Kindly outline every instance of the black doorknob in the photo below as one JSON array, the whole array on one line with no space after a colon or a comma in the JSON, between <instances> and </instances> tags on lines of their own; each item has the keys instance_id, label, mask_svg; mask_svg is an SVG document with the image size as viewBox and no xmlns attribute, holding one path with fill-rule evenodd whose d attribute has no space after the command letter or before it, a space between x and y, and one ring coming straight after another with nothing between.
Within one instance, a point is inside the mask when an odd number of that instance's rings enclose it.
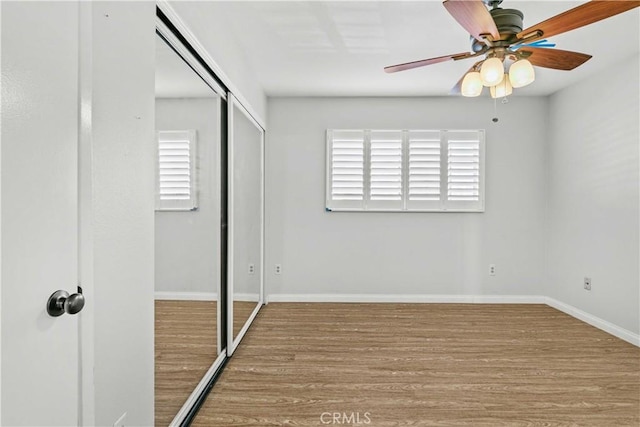
<instances>
[{"instance_id":1,"label":"black doorknob","mask_svg":"<svg viewBox=\"0 0 640 427\"><path fill-rule=\"evenodd\" d=\"M67 292L63 290L59 290L53 293L49 298L47 304L47 311L50 316L56 317L60 316L66 312L71 315L76 314L82 310L85 304L85 298L82 292L82 288L78 286L78 292L71 295Z\"/></svg>"}]
</instances>

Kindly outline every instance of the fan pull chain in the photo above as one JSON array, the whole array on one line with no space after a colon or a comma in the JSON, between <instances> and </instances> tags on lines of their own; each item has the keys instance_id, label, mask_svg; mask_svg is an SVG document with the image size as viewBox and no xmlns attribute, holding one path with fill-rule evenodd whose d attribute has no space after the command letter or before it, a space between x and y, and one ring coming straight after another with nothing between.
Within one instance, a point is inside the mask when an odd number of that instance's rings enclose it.
<instances>
[{"instance_id":1,"label":"fan pull chain","mask_svg":"<svg viewBox=\"0 0 640 427\"><path fill-rule=\"evenodd\" d=\"M492 119L493 122L496 123L500 120L499 119L497 113L497 98L493 98L494 108L494 116Z\"/></svg>"},{"instance_id":2,"label":"fan pull chain","mask_svg":"<svg viewBox=\"0 0 640 427\"><path fill-rule=\"evenodd\" d=\"M505 104L509 102L507 96L508 96L507 91L507 84L508 74L505 74L505 77L503 78L504 84L504 94L505 94L501 102L503 103L501 104Z\"/></svg>"}]
</instances>

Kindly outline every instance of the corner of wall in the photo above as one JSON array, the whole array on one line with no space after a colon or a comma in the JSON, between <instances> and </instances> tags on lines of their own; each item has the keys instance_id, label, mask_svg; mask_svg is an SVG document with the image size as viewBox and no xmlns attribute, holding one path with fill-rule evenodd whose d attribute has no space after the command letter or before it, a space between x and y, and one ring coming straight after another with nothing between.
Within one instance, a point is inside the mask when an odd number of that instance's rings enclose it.
<instances>
[{"instance_id":1,"label":"corner of wall","mask_svg":"<svg viewBox=\"0 0 640 427\"><path fill-rule=\"evenodd\" d=\"M549 205L550 175L550 146L553 142L553 134L552 130L553 120L553 116L552 111L554 94L550 94L544 97L544 101L546 112L543 126L545 130L544 147L544 165L543 180L544 194L548 196L544 198L543 217L543 225L544 229L542 233L543 237L543 265L541 289L543 290L542 294L546 296L550 296L551 289L549 277L549 270L550 262L548 250L549 244L550 223L549 214Z\"/></svg>"},{"instance_id":2,"label":"corner of wall","mask_svg":"<svg viewBox=\"0 0 640 427\"><path fill-rule=\"evenodd\" d=\"M640 100L639 92L630 92L629 87L638 88L640 55L616 63L617 76L614 80L606 70L596 73L577 83L549 96L547 153L546 157L547 201L545 209L546 233L546 256L547 296L589 315L636 334L640 331L640 295L638 291L640 268L638 257L640 236L639 182L640 160L638 154L638 142L640 131L638 120ZM580 286L584 277L593 277L593 289L588 293Z\"/></svg>"},{"instance_id":3,"label":"corner of wall","mask_svg":"<svg viewBox=\"0 0 640 427\"><path fill-rule=\"evenodd\" d=\"M93 152L92 187L94 286L94 351L95 425L112 425L126 412L126 425L154 425L154 323L153 319L154 301L154 153L155 2L92 2L92 148Z\"/></svg>"}]
</instances>

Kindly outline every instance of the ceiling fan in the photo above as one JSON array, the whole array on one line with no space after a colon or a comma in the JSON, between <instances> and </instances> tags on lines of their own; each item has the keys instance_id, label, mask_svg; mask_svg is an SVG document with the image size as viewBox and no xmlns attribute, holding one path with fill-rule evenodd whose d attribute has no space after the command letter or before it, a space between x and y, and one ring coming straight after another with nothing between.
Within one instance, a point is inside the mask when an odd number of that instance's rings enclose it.
<instances>
[{"instance_id":1,"label":"ceiling fan","mask_svg":"<svg viewBox=\"0 0 640 427\"><path fill-rule=\"evenodd\" d=\"M512 89L530 84L535 78L533 66L562 70L571 70L579 66L591 58L589 54L553 49L556 44L548 43L546 38L582 27L627 11L640 6L640 0L593 0L559 14L523 30L523 13L515 9L503 9L499 7L503 0L444 0L443 5L453 17L471 36L471 52L464 52L389 66L384 68L385 72L392 73L452 60L456 61L476 57L485 57L473 65L457 83L451 91L452 94L461 94L465 96L479 96L484 86L490 87L491 96L495 98L506 96L512 93ZM508 73L503 69L508 65Z\"/></svg>"}]
</instances>

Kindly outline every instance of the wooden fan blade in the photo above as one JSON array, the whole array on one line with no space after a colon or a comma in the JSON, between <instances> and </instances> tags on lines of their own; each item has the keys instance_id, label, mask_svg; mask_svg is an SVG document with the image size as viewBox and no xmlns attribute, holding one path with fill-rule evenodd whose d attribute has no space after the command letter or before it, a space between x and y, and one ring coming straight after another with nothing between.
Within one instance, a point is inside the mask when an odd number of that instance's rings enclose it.
<instances>
[{"instance_id":1,"label":"wooden fan blade","mask_svg":"<svg viewBox=\"0 0 640 427\"><path fill-rule=\"evenodd\" d=\"M465 72L456 84L450 91L449 94L452 95L461 95L461 89L464 78L468 73L475 70L477 66L483 62L484 61L478 61L471 67Z\"/></svg>"},{"instance_id":2,"label":"wooden fan blade","mask_svg":"<svg viewBox=\"0 0 640 427\"><path fill-rule=\"evenodd\" d=\"M520 52L528 52L532 54L526 58L535 66L560 70L571 70L579 66L591 58L591 55L576 52L547 48L523 47L517 51Z\"/></svg>"},{"instance_id":3,"label":"wooden fan blade","mask_svg":"<svg viewBox=\"0 0 640 427\"><path fill-rule=\"evenodd\" d=\"M526 40L527 42L537 40L545 37L549 37L591 24L627 11L640 6L640 1L636 0L593 0L557 15L544 21L530 27L517 34L517 38Z\"/></svg>"},{"instance_id":4,"label":"wooden fan blade","mask_svg":"<svg viewBox=\"0 0 640 427\"><path fill-rule=\"evenodd\" d=\"M384 71L388 73L392 73L396 72L415 68L447 61L451 60L455 60L464 59L468 57L477 56L473 53L464 52L457 54L449 55L416 61L394 65L385 67Z\"/></svg>"},{"instance_id":5,"label":"wooden fan blade","mask_svg":"<svg viewBox=\"0 0 640 427\"><path fill-rule=\"evenodd\" d=\"M491 15L482 0L446 0L442 3L446 9L461 26L471 35L477 40L481 40L490 36L491 40L498 40L500 36L499 32Z\"/></svg>"}]
</instances>

